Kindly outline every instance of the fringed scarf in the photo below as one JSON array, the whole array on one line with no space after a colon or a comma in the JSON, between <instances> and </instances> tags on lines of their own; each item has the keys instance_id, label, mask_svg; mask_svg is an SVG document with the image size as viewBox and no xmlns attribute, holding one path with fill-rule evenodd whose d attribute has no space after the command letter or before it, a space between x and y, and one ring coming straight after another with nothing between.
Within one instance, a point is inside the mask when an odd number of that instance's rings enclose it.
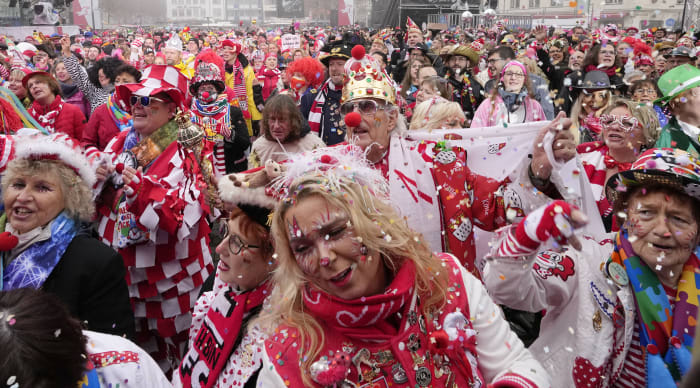
<instances>
[{"instance_id":1,"label":"fringed scarf","mask_svg":"<svg viewBox=\"0 0 700 388\"><path fill-rule=\"evenodd\" d=\"M323 110L329 89L335 91L342 90L343 85L336 86L331 79L328 79L318 92L310 109L308 121L311 131L320 137L321 136L322 126ZM334 114L340 116L340 112L328 112L332 115Z\"/></svg>"},{"instance_id":2,"label":"fringed scarf","mask_svg":"<svg viewBox=\"0 0 700 388\"><path fill-rule=\"evenodd\" d=\"M237 58L233 66L232 71L234 79L233 91L235 96L238 101L238 105L243 113L245 119L250 119L251 115L248 107L247 92L244 68Z\"/></svg>"},{"instance_id":3,"label":"fringed scarf","mask_svg":"<svg viewBox=\"0 0 700 388\"><path fill-rule=\"evenodd\" d=\"M640 344L643 350L647 373L646 378L648 388L661 387L675 387L690 367L691 354L695 333L695 320L700 302L700 261L695 253L685 262L677 287L677 294L674 308L671 308L667 295L657 276L635 253L628 239L628 230L622 229L616 236L614 249L610 260L625 267L634 295L640 331Z\"/></svg>"},{"instance_id":4,"label":"fringed scarf","mask_svg":"<svg viewBox=\"0 0 700 388\"><path fill-rule=\"evenodd\" d=\"M231 137L231 124L228 98L226 94L220 94L215 101L210 104L203 104L199 99L193 99L191 109L194 113L191 120L205 130L205 136L207 140L214 142L218 142Z\"/></svg>"},{"instance_id":5,"label":"fringed scarf","mask_svg":"<svg viewBox=\"0 0 700 388\"><path fill-rule=\"evenodd\" d=\"M204 321L188 351L178 369L183 386L187 388L194 386L207 388L214 386L219 376L234 350L234 345L239 341L235 340L244 335L241 331L245 317L253 309L261 305L268 293L269 282L266 282L252 290L237 295L233 289L229 288L218 293L213 301Z\"/></svg>"},{"instance_id":6,"label":"fringed scarf","mask_svg":"<svg viewBox=\"0 0 700 388\"><path fill-rule=\"evenodd\" d=\"M45 106L40 104L38 101L33 101L30 108L30 113L39 123L43 127L50 133L55 133L55 120L62 110L64 103L60 96L56 96L54 100L51 104Z\"/></svg>"},{"instance_id":7,"label":"fringed scarf","mask_svg":"<svg viewBox=\"0 0 700 388\"><path fill-rule=\"evenodd\" d=\"M115 97L114 92L108 97L107 104L107 108L108 106L110 116L119 130L121 132L130 128L133 126L133 120L131 115L127 112L119 108L118 104L114 101Z\"/></svg>"}]
</instances>

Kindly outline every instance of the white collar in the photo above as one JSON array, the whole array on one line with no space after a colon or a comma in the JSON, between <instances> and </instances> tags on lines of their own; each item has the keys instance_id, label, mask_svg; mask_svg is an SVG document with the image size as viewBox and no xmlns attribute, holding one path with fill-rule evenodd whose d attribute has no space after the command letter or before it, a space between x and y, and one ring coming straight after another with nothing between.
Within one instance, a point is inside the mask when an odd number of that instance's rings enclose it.
<instances>
[{"instance_id":1,"label":"white collar","mask_svg":"<svg viewBox=\"0 0 700 388\"><path fill-rule=\"evenodd\" d=\"M700 141L700 128L691 124L682 121L678 119L677 119L680 129L687 135L692 138L693 142L697 143L698 142Z\"/></svg>"}]
</instances>

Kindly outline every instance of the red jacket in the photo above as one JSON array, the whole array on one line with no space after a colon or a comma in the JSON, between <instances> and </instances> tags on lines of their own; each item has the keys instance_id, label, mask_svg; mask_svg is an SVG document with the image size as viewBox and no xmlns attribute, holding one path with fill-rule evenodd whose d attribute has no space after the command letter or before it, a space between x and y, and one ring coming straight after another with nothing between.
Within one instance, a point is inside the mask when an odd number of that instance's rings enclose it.
<instances>
[{"instance_id":1,"label":"red jacket","mask_svg":"<svg viewBox=\"0 0 700 388\"><path fill-rule=\"evenodd\" d=\"M269 96L274 90L277 86L278 81L281 74L281 71L277 69L272 69L262 68L258 73L257 77L259 82L263 84L262 91L263 99L267 100Z\"/></svg>"},{"instance_id":2,"label":"red jacket","mask_svg":"<svg viewBox=\"0 0 700 388\"><path fill-rule=\"evenodd\" d=\"M82 147L95 146L100 150L104 150L108 143L120 132L110 113L107 104L102 104L94 110L86 126L82 136L81 143Z\"/></svg>"},{"instance_id":3,"label":"red jacket","mask_svg":"<svg viewBox=\"0 0 700 388\"><path fill-rule=\"evenodd\" d=\"M78 140L82 139L82 134L86 124L86 119L80 108L69 103L64 102L61 110L58 114L54 121L54 127L53 132L62 132ZM40 116L44 115L54 109L62 101L58 95L54 102L48 105L41 105L35 101L30 107L29 112L39 123L43 125Z\"/></svg>"}]
</instances>

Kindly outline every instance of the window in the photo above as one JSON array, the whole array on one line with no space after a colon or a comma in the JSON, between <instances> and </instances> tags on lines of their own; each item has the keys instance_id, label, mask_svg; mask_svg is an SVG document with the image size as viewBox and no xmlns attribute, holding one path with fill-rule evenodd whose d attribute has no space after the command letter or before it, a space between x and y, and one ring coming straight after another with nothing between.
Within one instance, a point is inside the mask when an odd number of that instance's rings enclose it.
<instances>
[{"instance_id":1,"label":"window","mask_svg":"<svg viewBox=\"0 0 700 388\"><path fill-rule=\"evenodd\" d=\"M608 4L622 4L622 0L605 0L605 3ZM684 1L682 0L681 0L679 1ZM676 0L678 1L680 0Z\"/></svg>"}]
</instances>

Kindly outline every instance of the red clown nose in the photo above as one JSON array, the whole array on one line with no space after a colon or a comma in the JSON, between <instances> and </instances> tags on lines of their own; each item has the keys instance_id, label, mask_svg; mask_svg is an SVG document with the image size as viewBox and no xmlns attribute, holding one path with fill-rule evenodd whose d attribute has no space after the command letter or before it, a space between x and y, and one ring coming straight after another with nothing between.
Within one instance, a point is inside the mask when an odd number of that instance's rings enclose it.
<instances>
[{"instance_id":1,"label":"red clown nose","mask_svg":"<svg viewBox=\"0 0 700 388\"><path fill-rule=\"evenodd\" d=\"M362 118L359 112L352 112L348 113L345 117L345 123L347 127L352 127L354 128L359 126L361 122Z\"/></svg>"}]
</instances>

